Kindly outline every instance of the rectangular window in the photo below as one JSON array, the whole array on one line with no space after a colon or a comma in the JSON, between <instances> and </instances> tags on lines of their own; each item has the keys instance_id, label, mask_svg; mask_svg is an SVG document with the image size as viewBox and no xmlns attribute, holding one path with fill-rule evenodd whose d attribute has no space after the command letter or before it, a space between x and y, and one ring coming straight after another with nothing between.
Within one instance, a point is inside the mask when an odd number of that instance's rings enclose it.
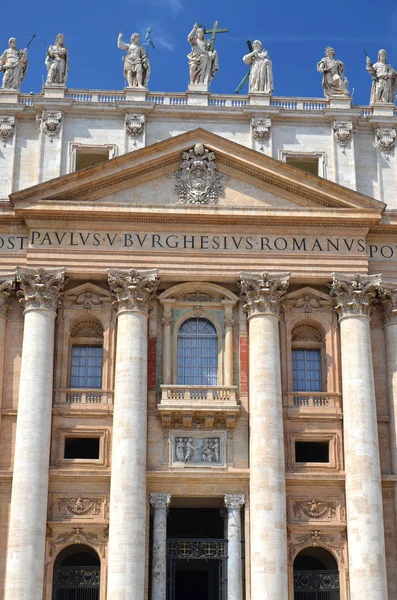
<instances>
[{"instance_id":1,"label":"rectangular window","mask_svg":"<svg viewBox=\"0 0 397 600\"><path fill-rule=\"evenodd\" d=\"M102 385L102 346L72 346L70 388L90 388L101 389Z\"/></svg>"},{"instance_id":2,"label":"rectangular window","mask_svg":"<svg viewBox=\"0 0 397 600\"><path fill-rule=\"evenodd\" d=\"M100 437L65 437L64 444L64 459L82 459L95 460L99 459L100 451Z\"/></svg>"},{"instance_id":3,"label":"rectangular window","mask_svg":"<svg viewBox=\"0 0 397 600\"><path fill-rule=\"evenodd\" d=\"M321 356L321 349L292 349L292 391L301 392L317 392L322 391L322 379Z\"/></svg>"},{"instance_id":4,"label":"rectangular window","mask_svg":"<svg viewBox=\"0 0 397 600\"><path fill-rule=\"evenodd\" d=\"M75 171L79 171L88 167L93 166L106 161L110 159L109 152L108 148L91 149L87 148L76 149L75 167Z\"/></svg>"},{"instance_id":5,"label":"rectangular window","mask_svg":"<svg viewBox=\"0 0 397 600\"><path fill-rule=\"evenodd\" d=\"M311 441L295 441L295 463L329 463L329 442Z\"/></svg>"},{"instance_id":6,"label":"rectangular window","mask_svg":"<svg viewBox=\"0 0 397 600\"><path fill-rule=\"evenodd\" d=\"M309 173L315 175L319 176L319 162L318 158L304 157L294 156L288 157L287 155L285 162L289 165Z\"/></svg>"}]
</instances>

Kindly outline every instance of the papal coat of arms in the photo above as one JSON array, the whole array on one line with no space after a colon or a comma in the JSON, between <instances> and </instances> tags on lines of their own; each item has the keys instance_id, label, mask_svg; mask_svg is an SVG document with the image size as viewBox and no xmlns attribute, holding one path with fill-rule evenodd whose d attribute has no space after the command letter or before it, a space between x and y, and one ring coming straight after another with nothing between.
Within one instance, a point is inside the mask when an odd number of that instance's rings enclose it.
<instances>
[{"instance_id":1,"label":"papal coat of arms","mask_svg":"<svg viewBox=\"0 0 397 600\"><path fill-rule=\"evenodd\" d=\"M215 153L205 148L203 144L197 143L194 148L182 153L182 161L180 169L171 176L175 178L175 192L179 197L179 203L184 204L196 204L200 205L205 204L211 205L215 204L218 198L224 194L224 190L222 182L225 176L216 170L215 161Z\"/></svg>"}]
</instances>

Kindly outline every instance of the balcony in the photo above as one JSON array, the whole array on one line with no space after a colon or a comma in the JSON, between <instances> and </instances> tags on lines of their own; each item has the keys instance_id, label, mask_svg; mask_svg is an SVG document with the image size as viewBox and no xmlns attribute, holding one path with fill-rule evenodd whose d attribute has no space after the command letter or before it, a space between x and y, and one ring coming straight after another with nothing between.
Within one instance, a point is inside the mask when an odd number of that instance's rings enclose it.
<instances>
[{"instance_id":1,"label":"balcony","mask_svg":"<svg viewBox=\"0 0 397 600\"><path fill-rule=\"evenodd\" d=\"M55 398L54 407L58 412L65 410L69 412L90 411L97 409L103 412L104 410L108 411L113 404L113 391L94 388L70 388L68 389L59 389L55 391Z\"/></svg>"},{"instance_id":2,"label":"balcony","mask_svg":"<svg viewBox=\"0 0 397 600\"><path fill-rule=\"evenodd\" d=\"M284 394L283 403L284 410L291 416L295 415L298 416L303 415L318 419L325 418L331 416L340 415L341 419L342 411L341 394L324 392L291 392Z\"/></svg>"},{"instance_id":3,"label":"balcony","mask_svg":"<svg viewBox=\"0 0 397 600\"><path fill-rule=\"evenodd\" d=\"M195 386L173 385L161 385L161 399L157 406L158 413L161 418L163 428L196 428L204 426L205 429L220 428L234 429L235 421L240 409L237 399L237 386Z\"/></svg>"}]
</instances>

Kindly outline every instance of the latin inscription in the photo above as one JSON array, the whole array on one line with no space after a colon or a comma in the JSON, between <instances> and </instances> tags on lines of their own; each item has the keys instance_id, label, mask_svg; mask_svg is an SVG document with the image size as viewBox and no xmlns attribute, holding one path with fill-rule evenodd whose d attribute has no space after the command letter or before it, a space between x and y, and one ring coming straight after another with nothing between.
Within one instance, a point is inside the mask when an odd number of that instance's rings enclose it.
<instances>
[{"instance_id":1,"label":"latin inscription","mask_svg":"<svg viewBox=\"0 0 397 600\"><path fill-rule=\"evenodd\" d=\"M296 236L262 235L254 235L159 233L115 232L33 230L27 235L0 234L0 252L10 252L23 251L29 248L65 248L109 250L113 249L131 251L195 251L219 253L223 252L276 254L281 253L311 254L316 253L349 255L367 253L369 258L386 259L397 258L397 244L366 243L365 238L355 237L335 237L294 235Z\"/></svg>"}]
</instances>

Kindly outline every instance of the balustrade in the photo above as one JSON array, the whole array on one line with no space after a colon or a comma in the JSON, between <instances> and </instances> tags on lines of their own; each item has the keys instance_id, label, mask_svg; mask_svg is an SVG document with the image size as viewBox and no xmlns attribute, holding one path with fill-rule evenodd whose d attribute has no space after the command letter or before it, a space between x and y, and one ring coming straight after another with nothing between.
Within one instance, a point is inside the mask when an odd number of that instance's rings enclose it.
<instances>
[{"instance_id":1,"label":"balustrade","mask_svg":"<svg viewBox=\"0 0 397 600\"><path fill-rule=\"evenodd\" d=\"M284 407L289 410L294 409L301 411L308 409L310 410L332 412L336 413L341 412L341 394L322 392L291 392L284 395Z\"/></svg>"},{"instance_id":2,"label":"balustrade","mask_svg":"<svg viewBox=\"0 0 397 600\"><path fill-rule=\"evenodd\" d=\"M68 389L57 390L55 396L55 405L70 405L98 405L98 404L106 406L112 404L113 392L108 390L90 389L86 388L82 389L76 388Z\"/></svg>"}]
</instances>

